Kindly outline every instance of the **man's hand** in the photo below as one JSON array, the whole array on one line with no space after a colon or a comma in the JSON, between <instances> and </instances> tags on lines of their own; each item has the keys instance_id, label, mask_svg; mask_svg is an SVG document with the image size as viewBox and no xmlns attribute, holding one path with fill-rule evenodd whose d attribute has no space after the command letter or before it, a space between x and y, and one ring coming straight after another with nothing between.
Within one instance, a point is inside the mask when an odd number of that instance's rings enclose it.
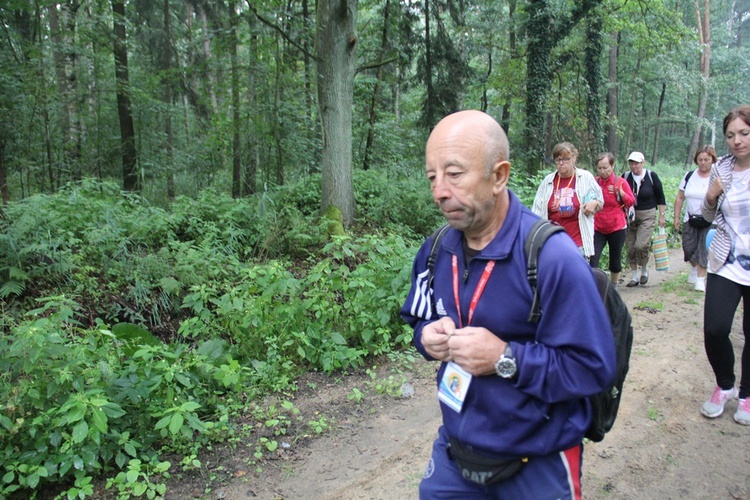
<instances>
[{"instance_id":1,"label":"man's hand","mask_svg":"<svg viewBox=\"0 0 750 500\"><path fill-rule=\"evenodd\" d=\"M507 343L502 340L485 328L477 327L468 327L461 329L455 329L448 339L449 353L450 358L469 373L476 376L495 374L495 363L504 351Z\"/></svg>"},{"instance_id":2,"label":"man's hand","mask_svg":"<svg viewBox=\"0 0 750 500\"><path fill-rule=\"evenodd\" d=\"M423 327L421 340L423 347L429 355L437 360L444 361L450 361L450 348L448 344L449 339L457 329L452 319L446 316L437 321L428 324Z\"/></svg>"}]
</instances>

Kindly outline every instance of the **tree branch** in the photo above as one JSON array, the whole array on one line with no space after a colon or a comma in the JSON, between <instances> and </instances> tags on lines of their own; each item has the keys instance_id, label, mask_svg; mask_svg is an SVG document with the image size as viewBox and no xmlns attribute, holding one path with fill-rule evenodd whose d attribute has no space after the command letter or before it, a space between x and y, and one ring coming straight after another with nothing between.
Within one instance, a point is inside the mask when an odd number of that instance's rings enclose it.
<instances>
[{"instance_id":1,"label":"tree branch","mask_svg":"<svg viewBox=\"0 0 750 500\"><path fill-rule=\"evenodd\" d=\"M250 0L245 1L247 2L249 8L253 13L258 20L270 27L276 31L286 40L292 45L309 57L315 60L315 61L319 61L319 59L316 55L312 54L303 47L293 40L292 40L290 36L276 24L266 19L258 13L253 5Z\"/></svg>"},{"instance_id":2,"label":"tree branch","mask_svg":"<svg viewBox=\"0 0 750 500\"><path fill-rule=\"evenodd\" d=\"M369 63L358 67L355 71L355 75L366 70L380 67L388 64L398 59L394 56L385 60L374 62Z\"/></svg>"}]
</instances>

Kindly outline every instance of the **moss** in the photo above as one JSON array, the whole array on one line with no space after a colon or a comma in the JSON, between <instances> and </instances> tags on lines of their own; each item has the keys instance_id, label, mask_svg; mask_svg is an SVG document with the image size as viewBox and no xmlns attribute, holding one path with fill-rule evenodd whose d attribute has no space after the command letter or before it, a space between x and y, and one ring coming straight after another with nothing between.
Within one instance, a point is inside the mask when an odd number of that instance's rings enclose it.
<instances>
[{"instance_id":1,"label":"moss","mask_svg":"<svg viewBox=\"0 0 750 500\"><path fill-rule=\"evenodd\" d=\"M343 217L339 208L334 205L329 205L321 214L321 227L326 237L337 236L344 236Z\"/></svg>"}]
</instances>

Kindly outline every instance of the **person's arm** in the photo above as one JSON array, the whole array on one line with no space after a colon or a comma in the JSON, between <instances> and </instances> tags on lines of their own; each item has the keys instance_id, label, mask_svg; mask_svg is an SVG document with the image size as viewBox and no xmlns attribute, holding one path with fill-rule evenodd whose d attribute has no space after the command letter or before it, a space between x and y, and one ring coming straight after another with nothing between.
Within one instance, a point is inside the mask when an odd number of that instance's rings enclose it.
<instances>
[{"instance_id":1,"label":"person's arm","mask_svg":"<svg viewBox=\"0 0 750 500\"><path fill-rule=\"evenodd\" d=\"M659 227L665 227L666 223L666 200L661 181L657 174L652 171L652 178L655 200L656 198L657 207L659 212L658 223Z\"/></svg>"},{"instance_id":2,"label":"person's arm","mask_svg":"<svg viewBox=\"0 0 750 500\"><path fill-rule=\"evenodd\" d=\"M685 199L684 190L680 189L677 194L675 199L674 208L674 216L673 225L675 229L679 231L681 228L681 215L683 203Z\"/></svg>"},{"instance_id":3,"label":"person's arm","mask_svg":"<svg viewBox=\"0 0 750 500\"><path fill-rule=\"evenodd\" d=\"M572 241L565 234L559 233L550 237L539 254L538 275L538 288L543 314L537 328L535 341L526 343L511 343L519 370L516 385L518 389L547 403L553 403L589 396L602 390L613 381L616 367L614 342L612 334L601 335L611 329L608 317L589 266L580 256Z\"/></svg>"},{"instance_id":4,"label":"person's arm","mask_svg":"<svg viewBox=\"0 0 750 500\"><path fill-rule=\"evenodd\" d=\"M716 165L712 166L709 181L709 187L702 203L701 208L702 215L708 222L713 222L718 208L718 200L723 192L723 185L721 178L718 174L718 170Z\"/></svg>"},{"instance_id":5,"label":"person's arm","mask_svg":"<svg viewBox=\"0 0 750 500\"><path fill-rule=\"evenodd\" d=\"M591 215L602 210L604 203L603 193L594 176L585 170L586 174L581 178L585 178L587 183L588 183L586 195L584 196L585 201L582 208L585 215Z\"/></svg>"},{"instance_id":6,"label":"person's arm","mask_svg":"<svg viewBox=\"0 0 750 500\"><path fill-rule=\"evenodd\" d=\"M550 194L547 189L548 181L546 175L542 182L539 186L536 194L534 200L532 207L532 211L537 215L542 218L548 218L548 205Z\"/></svg>"},{"instance_id":7,"label":"person's arm","mask_svg":"<svg viewBox=\"0 0 750 500\"><path fill-rule=\"evenodd\" d=\"M428 277L427 264L431 246L428 240L419 250L413 262L411 276L411 287L400 312L402 319L414 329L413 343L416 348L426 359L431 361L439 359L430 354L423 344L422 339L423 330L427 324L434 323L438 316L433 309L432 300L427 284Z\"/></svg>"}]
</instances>

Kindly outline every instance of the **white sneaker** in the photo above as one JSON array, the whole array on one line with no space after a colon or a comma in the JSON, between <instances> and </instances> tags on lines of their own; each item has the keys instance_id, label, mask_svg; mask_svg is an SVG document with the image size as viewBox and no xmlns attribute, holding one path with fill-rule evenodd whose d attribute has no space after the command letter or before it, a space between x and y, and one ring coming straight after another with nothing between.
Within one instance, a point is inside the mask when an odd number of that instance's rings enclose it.
<instances>
[{"instance_id":1,"label":"white sneaker","mask_svg":"<svg viewBox=\"0 0 750 500\"><path fill-rule=\"evenodd\" d=\"M688 283L692 284L696 283L697 275L697 267L691 267L690 272L688 278Z\"/></svg>"},{"instance_id":2,"label":"white sneaker","mask_svg":"<svg viewBox=\"0 0 750 500\"><path fill-rule=\"evenodd\" d=\"M738 393L737 389L733 387L731 390L724 391L719 387L717 385L710 399L703 403L701 410L702 415L708 418L715 418L721 415L727 402L738 397Z\"/></svg>"},{"instance_id":3,"label":"white sneaker","mask_svg":"<svg viewBox=\"0 0 750 500\"><path fill-rule=\"evenodd\" d=\"M694 289L697 291L704 292L706 291L706 287L705 278L696 278Z\"/></svg>"},{"instance_id":4,"label":"white sneaker","mask_svg":"<svg viewBox=\"0 0 750 500\"><path fill-rule=\"evenodd\" d=\"M750 425L750 398L744 398L739 400L738 408L734 416L734 421L742 425Z\"/></svg>"}]
</instances>

